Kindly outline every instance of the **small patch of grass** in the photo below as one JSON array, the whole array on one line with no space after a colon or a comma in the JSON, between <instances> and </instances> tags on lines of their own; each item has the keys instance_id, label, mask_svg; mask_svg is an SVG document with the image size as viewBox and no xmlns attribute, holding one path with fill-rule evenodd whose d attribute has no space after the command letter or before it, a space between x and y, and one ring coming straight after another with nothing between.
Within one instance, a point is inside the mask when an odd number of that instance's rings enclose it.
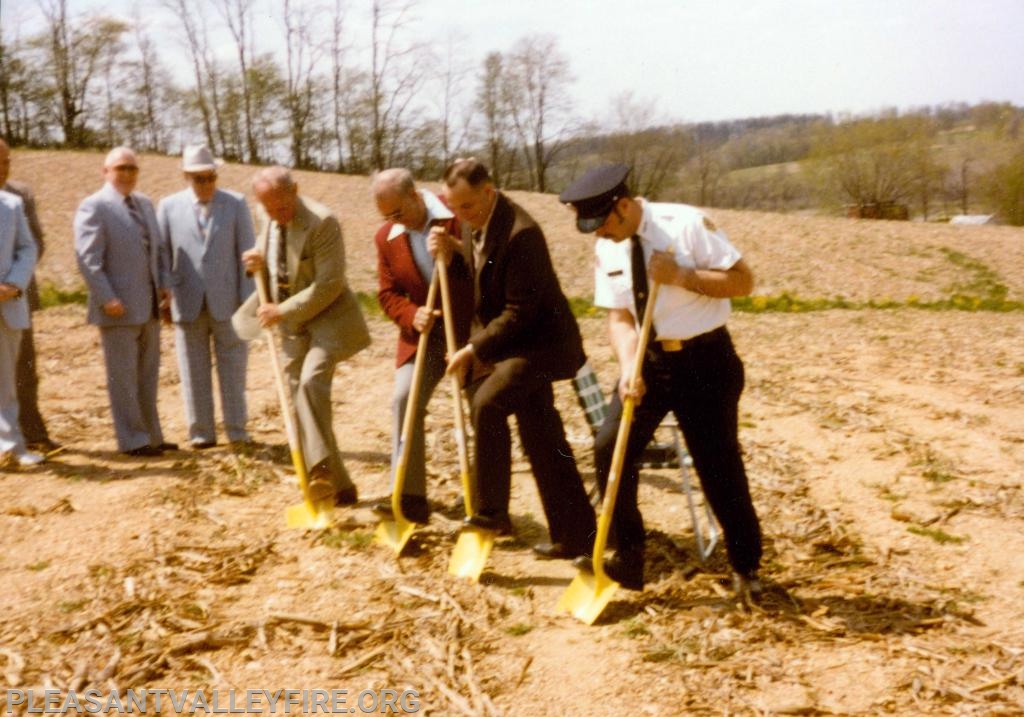
<instances>
[{"instance_id":1,"label":"small patch of grass","mask_svg":"<svg viewBox=\"0 0 1024 717\"><path fill-rule=\"evenodd\" d=\"M874 486L878 491L878 498L891 502L898 502L907 498L906 494L895 493L887 486L876 484Z\"/></svg>"},{"instance_id":2,"label":"small patch of grass","mask_svg":"<svg viewBox=\"0 0 1024 717\"><path fill-rule=\"evenodd\" d=\"M642 656L642 660L645 662L658 663L667 662L676 659L678 655L678 650L667 648L661 648L645 652Z\"/></svg>"},{"instance_id":3,"label":"small patch of grass","mask_svg":"<svg viewBox=\"0 0 1024 717\"><path fill-rule=\"evenodd\" d=\"M959 536L952 535L940 529L920 526L909 526L907 530L916 535L930 538L940 544L959 544L965 542L966 538Z\"/></svg>"},{"instance_id":4,"label":"small patch of grass","mask_svg":"<svg viewBox=\"0 0 1024 717\"><path fill-rule=\"evenodd\" d=\"M922 473L922 477L931 482L940 484L952 481L957 479L957 476L947 471L936 468L928 468Z\"/></svg>"},{"instance_id":5,"label":"small patch of grass","mask_svg":"<svg viewBox=\"0 0 1024 717\"><path fill-rule=\"evenodd\" d=\"M60 601L57 605L58 610L62 613L67 614L81 610L89 602L86 600L76 600L74 601Z\"/></svg>"},{"instance_id":6,"label":"small patch of grass","mask_svg":"<svg viewBox=\"0 0 1024 717\"><path fill-rule=\"evenodd\" d=\"M627 637L636 638L651 635L650 631L646 625L638 618L633 618L626 623L624 632Z\"/></svg>"},{"instance_id":7,"label":"small patch of grass","mask_svg":"<svg viewBox=\"0 0 1024 717\"><path fill-rule=\"evenodd\" d=\"M71 304L78 305L86 305L89 294L83 285L70 290L62 289L50 283L45 283L39 287L40 304L42 308L47 308L51 307Z\"/></svg>"},{"instance_id":8,"label":"small patch of grass","mask_svg":"<svg viewBox=\"0 0 1024 717\"><path fill-rule=\"evenodd\" d=\"M320 539L326 547L338 549L346 547L361 549L371 545L375 536L372 531L364 530L356 530L352 531L344 530L329 530L323 534Z\"/></svg>"},{"instance_id":9,"label":"small patch of grass","mask_svg":"<svg viewBox=\"0 0 1024 717\"><path fill-rule=\"evenodd\" d=\"M525 635L533 630L533 626L523 623L517 623L505 629L506 634L517 637Z\"/></svg>"},{"instance_id":10,"label":"small patch of grass","mask_svg":"<svg viewBox=\"0 0 1024 717\"><path fill-rule=\"evenodd\" d=\"M38 572L47 569L50 565L50 561L46 560L41 560L39 562L27 565L26 568L31 571Z\"/></svg>"}]
</instances>

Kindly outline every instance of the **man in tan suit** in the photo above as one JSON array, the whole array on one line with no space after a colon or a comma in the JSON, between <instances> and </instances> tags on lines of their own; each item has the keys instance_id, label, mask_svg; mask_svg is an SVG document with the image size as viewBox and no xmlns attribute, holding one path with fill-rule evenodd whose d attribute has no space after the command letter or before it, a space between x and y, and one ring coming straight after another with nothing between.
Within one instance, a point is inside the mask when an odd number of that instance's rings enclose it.
<instances>
[{"instance_id":1,"label":"man in tan suit","mask_svg":"<svg viewBox=\"0 0 1024 717\"><path fill-rule=\"evenodd\" d=\"M285 366L298 414L301 438L312 501L322 501L334 497L337 505L352 505L358 501L357 491L341 459L332 425L331 385L336 365L369 345L370 337L359 304L346 279L344 246L339 222L325 206L298 194L298 187L287 168L277 166L261 169L253 179L253 189L261 208L256 247L242 254L246 270L252 274L266 270L271 301L259 307L256 293L235 314L235 328L244 339L255 338L261 327L279 326L285 357Z\"/></svg>"}]
</instances>

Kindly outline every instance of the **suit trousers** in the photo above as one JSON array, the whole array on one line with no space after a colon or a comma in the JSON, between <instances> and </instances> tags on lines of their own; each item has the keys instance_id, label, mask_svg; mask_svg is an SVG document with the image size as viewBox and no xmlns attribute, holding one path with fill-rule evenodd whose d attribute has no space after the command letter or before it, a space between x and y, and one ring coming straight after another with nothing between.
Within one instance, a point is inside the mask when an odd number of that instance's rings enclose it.
<instances>
[{"instance_id":1,"label":"suit trousers","mask_svg":"<svg viewBox=\"0 0 1024 717\"><path fill-rule=\"evenodd\" d=\"M472 421L476 439L475 468L479 514L494 516L508 515L511 481L511 436L508 418L515 415L523 448L530 462L548 525L551 542L564 544L571 552L590 553L596 530L594 512L588 500L559 414L555 406L551 379L545 374L541 360L516 357L497 362L492 373L469 387Z\"/></svg>"},{"instance_id":2,"label":"suit trousers","mask_svg":"<svg viewBox=\"0 0 1024 717\"><path fill-rule=\"evenodd\" d=\"M338 361L336 353L314 342L308 331L300 334L282 334L282 348L285 358L285 371L298 416L298 426L307 473L322 464L327 467L336 491L355 487L342 461L333 429L331 394L333 378Z\"/></svg>"},{"instance_id":3,"label":"suit trousers","mask_svg":"<svg viewBox=\"0 0 1024 717\"><path fill-rule=\"evenodd\" d=\"M17 455L25 452L25 443L19 424L19 410L18 397L15 385L15 376L20 344L24 330L9 328L4 320L0 318L0 452L12 452Z\"/></svg>"},{"instance_id":4,"label":"suit trousers","mask_svg":"<svg viewBox=\"0 0 1024 717\"><path fill-rule=\"evenodd\" d=\"M636 463L666 414L671 410L678 422L706 498L723 531L729 559L733 569L742 574L757 569L763 551L759 523L752 501L738 438L738 405L744 384L744 369L726 330L721 328L684 347L681 351L668 353L653 348L648 350L643 368L646 392L635 410L618 491L612 526L621 551L642 550L645 541L643 521L638 505L639 472ZM604 494L622 412L622 404L616 390L607 417L595 439L595 476Z\"/></svg>"},{"instance_id":5,"label":"suit trousers","mask_svg":"<svg viewBox=\"0 0 1024 717\"><path fill-rule=\"evenodd\" d=\"M436 388L444 376L446 368L446 340L441 322L436 322L427 342L416 411L413 421L408 463L405 469L405 480L403 494L411 496L426 497L425 419L427 406ZM402 449L402 430L413 380L415 356L396 370L394 391L392 398L393 431L391 467L394 480Z\"/></svg>"},{"instance_id":6,"label":"suit trousers","mask_svg":"<svg viewBox=\"0 0 1024 717\"><path fill-rule=\"evenodd\" d=\"M141 325L100 326L101 342L105 358L107 385L118 450L127 451L148 445L157 447L164 442L157 409L157 397L160 351L159 334L160 330L159 321L154 318Z\"/></svg>"},{"instance_id":7,"label":"suit trousers","mask_svg":"<svg viewBox=\"0 0 1024 717\"><path fill-rule=\"evenodd\" d=\"M247 411L245 391L248 350L247 343L240 339L232 326L230 319L223 321L214 320L204 305L195 321L175 323L176 352L182 383L182 391L190 442L214 442L216 438L212 376L214 356L225 432L229 441L247 441Z\"/></svg>"}]
</instances>

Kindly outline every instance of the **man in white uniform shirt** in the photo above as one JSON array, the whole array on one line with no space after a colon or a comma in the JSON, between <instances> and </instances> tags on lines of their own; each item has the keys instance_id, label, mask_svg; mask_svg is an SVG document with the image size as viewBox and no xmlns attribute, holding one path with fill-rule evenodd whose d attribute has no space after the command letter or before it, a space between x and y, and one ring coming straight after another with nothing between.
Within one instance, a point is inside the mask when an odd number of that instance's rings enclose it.
<instances>
[{"instance_id":1,"label":"man in white uniform shirt","mask_svg":"<svg viewBox=\"0 0 1024 717\"><path fill-rule=\"evenodd\" d=\"M616 553L605 561L608 574L627 588L643 588L644 528L637 501L638 479L637 460L666 414L672 410L681 429L705 495L723 531L737 592L754 596L762 590L757 571L762 553L761 535L738 442L738 405L744 382L744 368L724 325L731 310L730 297L750 294L754 276L737 250L700 210L686 205L653 203L630 195L626 182L629 169L624 165L608 165L589 170L559 196L576 210L579 231L596 234L595 304L609 310L609 337L622 373L608 415L595 440L595 468L602 491L607 480L625 397L632 395L637 401L611 526L617 540ZM641 381L629 386L648 286L655 281L662 285L653 314L652 340L646 348Z\"/></svg>"}]
</instances>

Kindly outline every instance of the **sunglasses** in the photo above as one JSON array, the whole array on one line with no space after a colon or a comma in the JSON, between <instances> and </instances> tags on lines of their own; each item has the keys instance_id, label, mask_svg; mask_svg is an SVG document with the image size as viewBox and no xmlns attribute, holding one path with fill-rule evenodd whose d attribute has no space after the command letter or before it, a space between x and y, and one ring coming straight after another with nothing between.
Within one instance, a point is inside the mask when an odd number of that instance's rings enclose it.
<instances>
[{"instance_id":1,"label":"sunglasses","mask_svg":"<svg viewBox=\"0 0 1024 717\"><path fill-rule=\"evenodd\" d=\"M138 172L138 167L134 165L118 165L114 167L114 171L131 172Z\"/></svg>"},{"instance_id":2,"label":"sunglasses","mask_svg":"<svg viewBox=\"0 0 1024 717\"><path fill-rule=\"evenodd\" d=\"M213 184L217 179L217 175L194 175L190 176L190 180L194 183L200 185Z\"/></svg>"}]
</instances>

